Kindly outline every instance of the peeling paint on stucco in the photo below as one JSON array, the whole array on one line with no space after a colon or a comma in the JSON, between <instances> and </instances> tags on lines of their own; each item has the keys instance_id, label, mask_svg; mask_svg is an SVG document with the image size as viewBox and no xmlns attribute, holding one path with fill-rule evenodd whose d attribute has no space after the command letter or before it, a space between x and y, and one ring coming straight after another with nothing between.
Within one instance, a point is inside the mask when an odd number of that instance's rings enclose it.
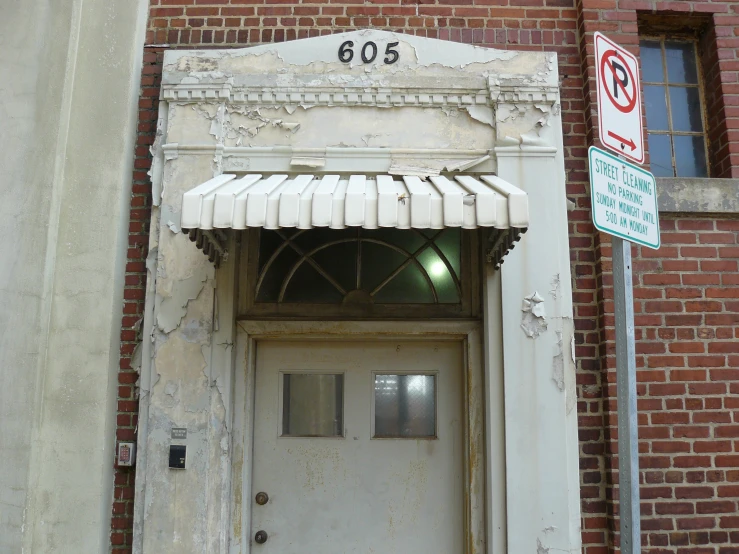
<instances>
[{"instance_id":1,"label":"peeling paint on stucco","mask_svg":"<svg viewBox=\"0 0 739 554\"><path fill-rule=\"evenodd\" d=\"M472 118L480 122L495 128L495 122L494 111L492 107L488 106L472 106L465 108L466 110Z\"/></svg>"},{"instance_id":2,"label":"peeling paint on stucco","mask_svg":"<svg viewBox=\"0 0 739 554\"><path fill-rule=\"evenodd\" d=\"M557 300L560 294L560 285L561 287L560 278L560 274L555 274L551 282L552 287L549 292L553 300Z\"/></svg>"},{"instance_id":3,"label":"peeling paint on stucco","mask_svg":"<svg viewBox=\"0 0 739 554\"><path fill-rule=\"evenodd\" d=\"M177 281L172 284L169 296L161 298L157 316L157 325L162 332L168 333L179 326L180 322L187 312L187 305L189 301L197 298L203 288L206 281L213 278L214 274L214 268L207 266L196 274L191 276L186 279Z\"/></svg>"},{"instance_id":4,"label":"peeling paint on stucco","mask_svg":"<svg viewBox=\"0 0 739 554\"><path fill-rule=\"evenodd\" d=\"M556 345L556 352L553 358L552 371L552 379L560 391L565 391L565 381L564 374L565 370L564 365L564 356L562 344L562 333L558 331L556 333L557 340Z\"/></svg>"},{"instance_id":5,"label":"peeling paint on stucco","mask_svg":"<svg viewBox=\"0 0 739 554\"><path fill-rule=\"evenodd\" d=\"M221 51L181 52L165 57L165 67L167 71L187 74L194 79L200 79L204 73L219 72L226 75L245 73L274 73L276 67L292 66L293 71L302 70L306 72L325 73L341 71L336 80L344 83L355 76L367 77L371 70L372 76L401 73L409 67L417 69L428 68L438 74L461 67L472 72L483 72L491 62L495 62L508 73L535 76L539 73L546 72L548 66L539 62L542 57L527 53L492 49L441 41L436 44L418 37L375 30L368 30L351 33L353 39L377 40L382 38L399 42L396 48L403 63L387 65L383 63L383 56L378 56L374 64L363 64L357 55L352 62L346 64L339 62L337 54L338 48L349 34L337 34L330 38L336 43L336 48L317 49L307 48L299 43L269 44L251 48L247 50ZM277 77L289 78L284 70L277 73ZM459 59L466 59L461 65Z\"/></svg>"},{"instance_id":6,"label":"peeling paint on stucco","mask_svg":"<svg viewBox=\"0 0 739 554\"><path fill-rule=\"evenodd\" d=\"M546 310L544 304L544 300L537 291L529 295L524 298L522 306L522 316L521 327L525 334L530 338L536 339L542 333L547 330L548 324L546 318Z\"/></svg>"},{"instance_id":7,"label":"peeling paint on stucco","mask_svg":"<svg viewBox=\"0 0 739 554\"><path fill-rule=\"evenodd\" d=\"M303 91L310 87L322 86L355 91L361 97L385 90L432 87L442 79L448 80L452 89L478 90L485 95L489 86L501 90L511 87L528 87L531 92L517 100L510 101L507 96L498 99L497 115L491 106L475 105L462 107L474 120L490 127L500 126L497 137L521 140L524 133L538 134L541 128L548 126L551 116L559 114L559 101L550 101L548 95L558 87L556 56L552 54L496 50L440 41L436 44L424 38L373 30L350 34L356 45L373 39L381 44L398 42L399 62L391 64L384 63L384 55L379 55L372 63L362 63L357 52L350 63L342 63L338 58L338 48L349 35L341 34L314 40L314 44L322 43L321 48L311 48L299 43L269 44L246 49L222 51L168 51L165 56L165 86L174 85L210 87L216 97L228 89L233 95L241 86L251 90L283 89L291 91ZM214 112L208 110L207 117L213 120L211 134L221 144L227 136L238 146L254 144L249 141L267 125L277 125L289 131L296 131L302 122L267 116L264 110L256 119L263 117L263 121L233 124L230 129L220 128L221 122ZM289 92L282 98L269 96L273 101L263 100L256 110L283 109L288 115L325 105L324 94ZM404 105L397 94L385 103L379 100L375 111L395 111ZM439 109L449 117L457 117L459 111L452 105ZM332 105L337 109L357 102L349 97ZM332 144L352 144L352 141L340 140ZM531 103L532 93L543 98ZM232 104L227 111L244 110ZM228 113L224 113L224 125L227 125Z\"/></svg>"}]
</instances>

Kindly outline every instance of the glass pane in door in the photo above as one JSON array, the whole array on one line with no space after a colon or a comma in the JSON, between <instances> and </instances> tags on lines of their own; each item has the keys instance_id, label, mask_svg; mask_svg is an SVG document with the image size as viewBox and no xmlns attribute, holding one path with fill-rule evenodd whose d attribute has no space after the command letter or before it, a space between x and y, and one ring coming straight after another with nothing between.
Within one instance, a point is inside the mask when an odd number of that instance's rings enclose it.
<instances>
[{"instance_id":1,"label":"glass pane in door","mask_svg":"<svg viewBox=\"0 0 739 554\"><path fill-rule=\"evenodd\" d=\"M434 375L405 374L376 374L374 385L374 403L375 417L374 438L434 438L436 434L436 391Z\"/></svg>"},{"instance_id":2,"label":"glass pane in door","mask_svg":"<svg viewBox=\"0 0 739 554\"><path fill-rule=\"evenodd\" d=\"M282 417L281 436L288 437L343 437L343 374L295 373L282 373Z\"/></svg>"}]
</instances>

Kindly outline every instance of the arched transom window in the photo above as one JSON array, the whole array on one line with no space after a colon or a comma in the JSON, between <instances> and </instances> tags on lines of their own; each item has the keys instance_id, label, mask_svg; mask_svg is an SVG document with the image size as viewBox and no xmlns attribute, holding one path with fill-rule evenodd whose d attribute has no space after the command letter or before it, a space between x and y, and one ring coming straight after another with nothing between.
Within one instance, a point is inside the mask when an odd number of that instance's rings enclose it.
<instances>
[{"instance_id":1,"label":"arched transom window","mask_svg":"<svg viewBox=\"0 0 739 554\"><path fill-rule=\"evenodd\" d=\"M469 254L471 237L476 234L456 228L432 229L346 229L296 229L260 230L259 238L250 242L250 297L246 307L249 313L339 314L344 313L407 316L412 317L423 313L442 316L469 315Z\"/></svg>"}]
</instances>

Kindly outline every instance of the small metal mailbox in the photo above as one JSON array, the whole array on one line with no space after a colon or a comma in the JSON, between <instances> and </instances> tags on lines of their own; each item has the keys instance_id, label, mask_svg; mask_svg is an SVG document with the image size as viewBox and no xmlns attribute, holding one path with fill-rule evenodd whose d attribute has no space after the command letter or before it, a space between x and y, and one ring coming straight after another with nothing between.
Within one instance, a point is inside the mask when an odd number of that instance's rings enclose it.
<instances>
[{"instance_id":1,"label":"small metal mailbox","mask_svg":"<svg viewBox=\"0 0 739 554\"><path fill-rule=\"evenodd\" d=\"M169 469L186 469L186 445L170 445L169 456Z\"/></svg>"}]
</instances>

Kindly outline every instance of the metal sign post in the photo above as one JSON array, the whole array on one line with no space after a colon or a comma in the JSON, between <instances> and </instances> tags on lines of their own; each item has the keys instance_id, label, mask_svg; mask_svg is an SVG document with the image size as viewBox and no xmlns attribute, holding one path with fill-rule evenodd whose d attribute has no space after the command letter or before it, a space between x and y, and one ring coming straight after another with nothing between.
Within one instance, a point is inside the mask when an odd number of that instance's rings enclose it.
<instances>
[{"instance_id":1,"label":"metal sign post","mask_svg":"<svg viewBox=\"0 0 739 554\"><path fill-rule=\"evenodd\" d=\"M594 38L596 61L596 77L598 101L599 135L603 146L617 153L619 158L594 147L589 149L589 165L593 221L596 228L612 235L612 257L613 261L618 421L620 547L622 554L641 554L641 546L638 433L633 291L631 249L632 242L658 250L660 244L656 181L652 174L624 160L644 163L644 149L638 60L630 52L596 31Z\"/></svg>"},{"instance_id":2,"label":"metal sign post","mask_svg":"<svg viewBox=\"0 0 739 554\"><path fill-rule=\"evenodd\" d=\"M612 246L615 324L616 328L616 357L618 421L619 496L621 536L621 553L626 554L641 554L637 403L633 290L631 254L631 242L655 249L660 247L659 217L657 204L656 181L652 174L635 165L592 146L589 150L589 164L593 221L596 228L612 236Z\"/></svg>"},{"instance_id":3,"label":"metal sign post","mask_svg":"<svg viewBox=\"0 0 739 554\"><path fill-rule=\"evenodd\" d=\"M637 403L633 289L631 251L631 243L617 236L612 236L613 277L614 281L614 302L616 337L616 356L618 419L619 500L620 530L620 549L623 554L641 554L640 500L639 479Z\"/></svg>"}]
</instances>

